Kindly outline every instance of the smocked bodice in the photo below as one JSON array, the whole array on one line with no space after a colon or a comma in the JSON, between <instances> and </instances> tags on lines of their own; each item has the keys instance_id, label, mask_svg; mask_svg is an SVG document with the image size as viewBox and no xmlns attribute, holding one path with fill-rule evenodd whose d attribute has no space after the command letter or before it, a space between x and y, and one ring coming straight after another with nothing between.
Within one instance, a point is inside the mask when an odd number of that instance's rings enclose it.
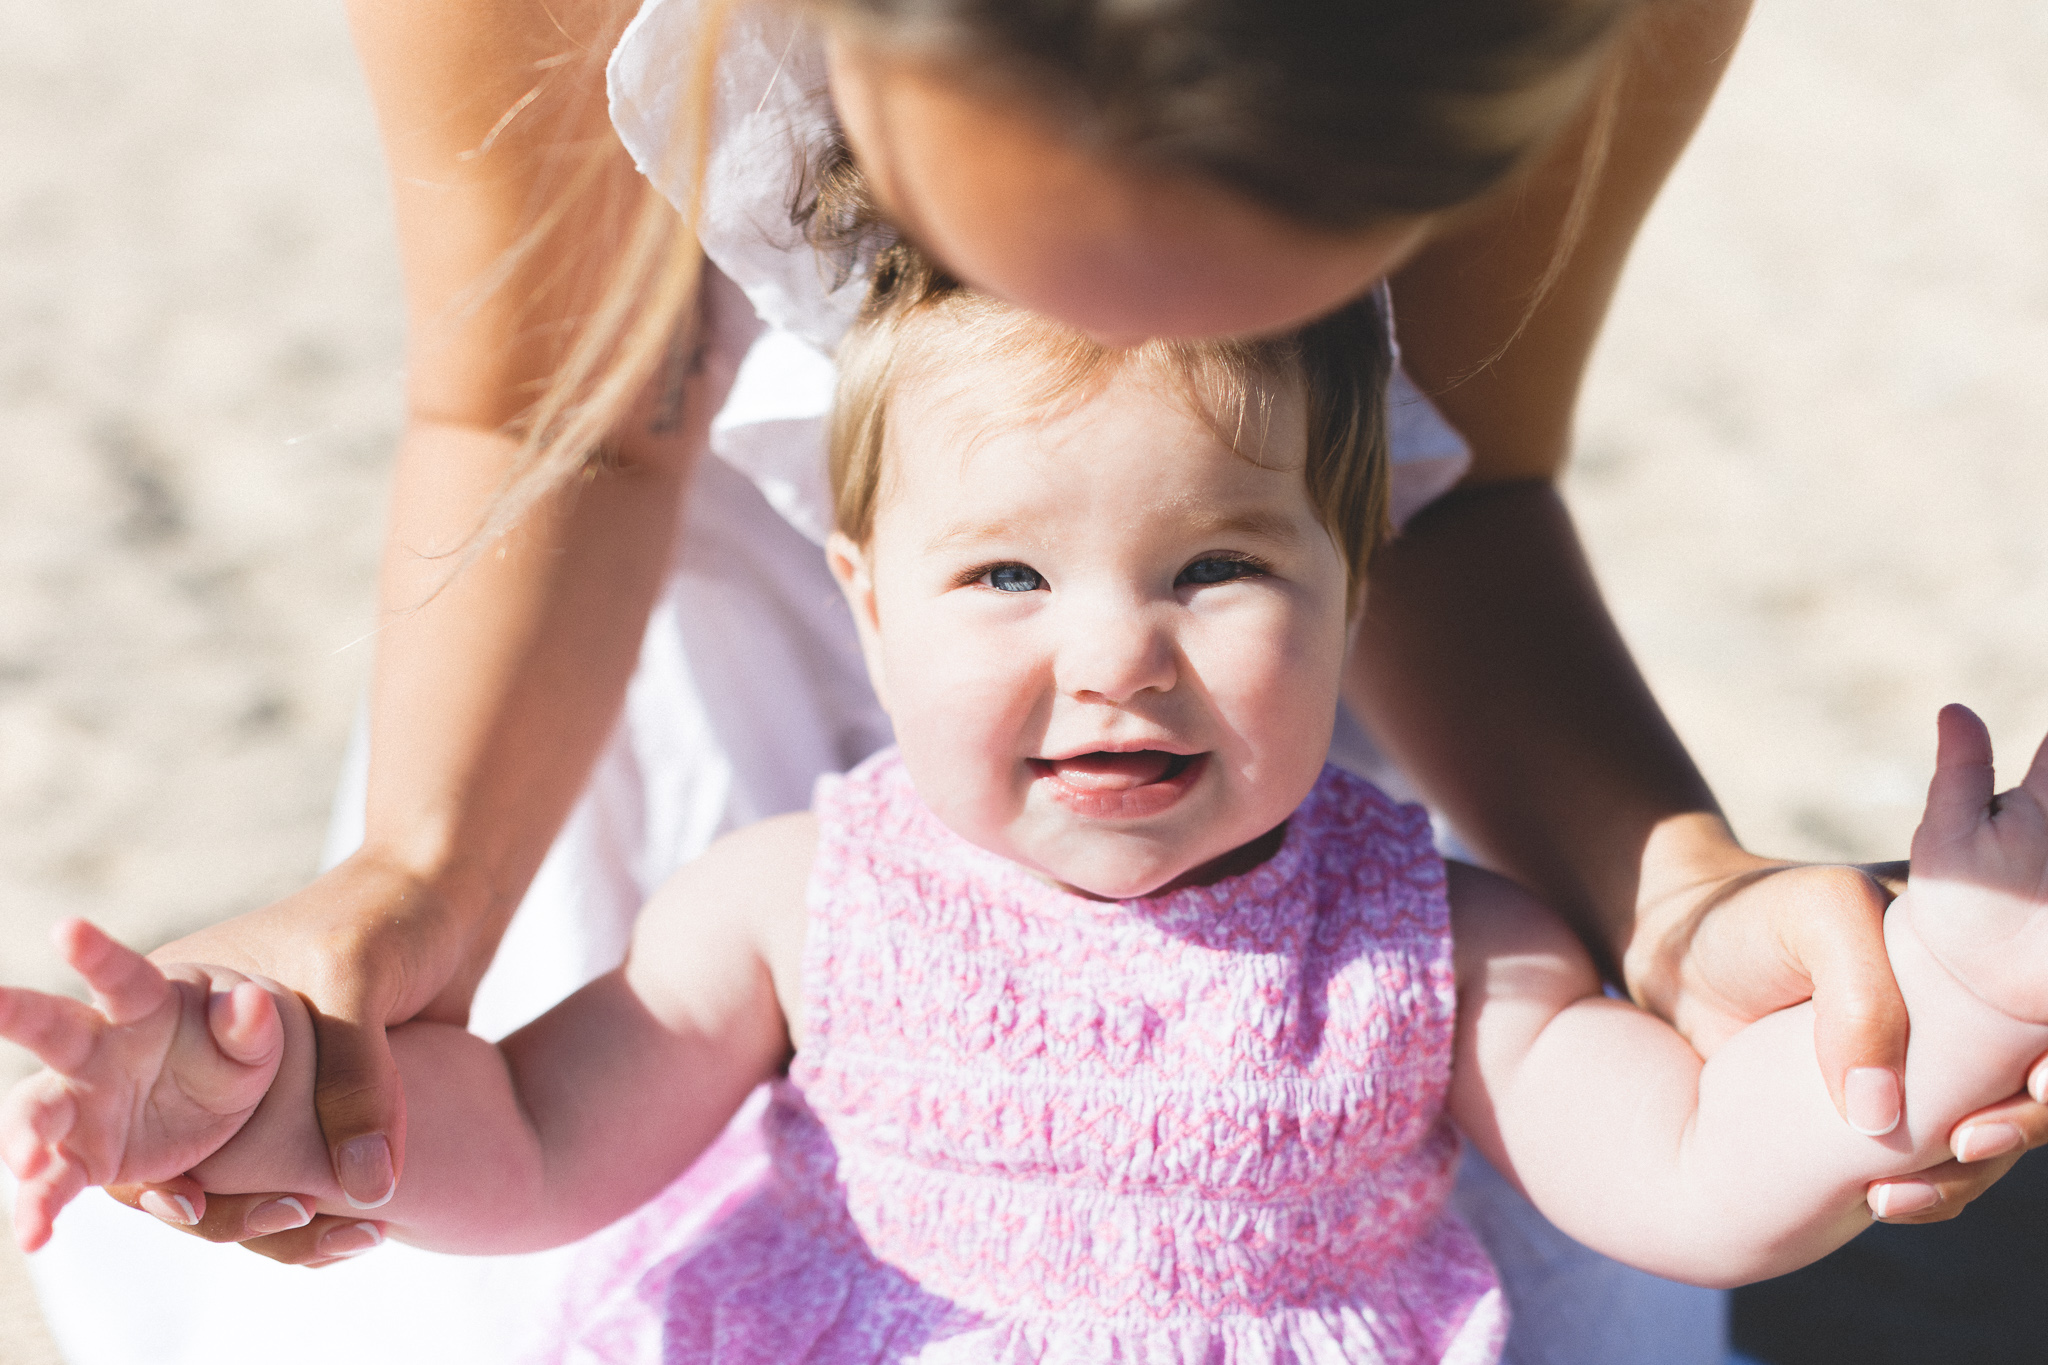
<instances>
[{"instance_id":1,"label":"smocked bodice","mask_svg":"<svg viewBox=\"0 0 2048 1365\"><path fill-rule=\"evenodd\" d=\"M820 785L802 981L804 1044L767 1101L764 1150L727 1153L725 1185L668 1195L621 1240L567 1361L808 1363L1047 1363L1491 1362L1498 1359L1506 1315L1490 1264L1447 1204L1458 1145L1442 1111L1450 1074L1455 992L1443 874L1424 815L1336 768L1326 768L1271 859L1244 875L1162 896L1101 903L1061 890L955 836L922 805L893 751Z\"/></svg>"},{"instance_id":2,"label":"smocked bodice","mask_svg":"<svg viewBox=\"0 0 2048 1365\"><path fill-rule=\"evenodd\" d=\"M1444 1116L1455 999L1442 872L1422 813L1333 768L1326 770L1271 860L1242 876L1156 898L1101 903L1068 893L954 836L919 802L898 760L886 754L822 789L804 972L806 1041L772 1103L768 1126L781 1214L816 1251L894 1274L934 1316L933 1343L1008 1342L997 1358L1102 1359L1147 1340L1174 1358L1285 1358L1304 1341L1330 1344L1329 1360L1491 1359L1502 1318L1489 1266L1445 1206L1458 1147Z\"/></svg>"}]
</instances>

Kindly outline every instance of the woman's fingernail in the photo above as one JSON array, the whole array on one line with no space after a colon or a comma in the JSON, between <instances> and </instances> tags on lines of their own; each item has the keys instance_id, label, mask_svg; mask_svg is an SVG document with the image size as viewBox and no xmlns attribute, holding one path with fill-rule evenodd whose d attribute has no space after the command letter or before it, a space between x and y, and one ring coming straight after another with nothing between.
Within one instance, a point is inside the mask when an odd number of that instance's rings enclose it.
<instances>
[{"instance_id":1,"label":"woman's fingernail","mask_svg":"<svg viewBox=\"0 0 2048 1365\"><path fill-rule=\"evenodd\" d=\"M197 1225L199 1218L188 1197L169 1194L152 1188L142 1192L138 1199L140 1206L147 1212L163 1221L180 1226L189 1227Z\"/></svg>"},{"instance_id":2,"label":"woman's fingernail","mask_svg":"<svg viewBox=\"0 0 2048 1365\"><path fill-rule=\"evenodd\" d=\"M2048 1061L2035 1068L2029 1077L2027 1088L2030 1095L2037 1103L2048 1104Z\"/></svg>"},{"instance_id":3,"label":"woman's fingernail","mask_svg":"<svg viewBox=\"0 0 2048 1365\"><path fill-rule=\"evenodd\" d=\"M1845 1077L1844 1098L1848 1124L1858 1133L1872 1137L1884 1136L1896 1128L1900 1120L1901 1100L1899 1081L1896 1073L1887 1068L1859 1067L1850 1070Z\"/></svg>"},{"instance_id":4,"label":"woman's fingernail","mask_svg":"<svg viewBox=\"0 0 2048 1365\"><path fill-rule=\"evenodd\" d=\"M321 1238L317 1251L324 1256L343 1258L359 1255L380 1246L384 1239L381 1230L373 1223L359 1222L341 1226L330 1231Z\"/></svg>"},{"instance_id":5,"label":"woman's fingernail","mask_svg":"<svg viewBox=\"0 0 2048 1365\"><path fill-rule=\"evenodd\" d=\"M245 1230L252 1235L264 1235L300 1228L310 1222L312 1216L301 1201L293 1197L282 1197L257 1206L245 1216Z\"/></svg>"},{"instance_id":6,"label":"woman's fingernail","mask_svg":"<svg viewBox=\"0 0 2048 1365\"><path fill-rule=\"evenodd\" d=\"M1956 1134L1952 1141L1952 1150L1956 1159L1965 1163L1978 1161L2016 1151L2025 1144L2024 1134L2014 1125L1998 1122L1986 1122L1969 1125Z\"/></svg>"},{"instance_id":7,"label":"woman's fingernail","mask_svg":"<svg viewBox=\"0 0 2048 1365\"><path fill-rule=\"evenodd\" d=\"M1930 1209L1940 1202L1940 1194L1934 1186L1920 1181L1893 1181L1878 1185L1869 1192L1868 1202L1876 1218L1885 1219L1907 1216Z\"/></svg>"},{"instance_id":8,"label":"woman's fingernail","mask_svg":"<svg viewBox=\"0 0 2048 1365\"><path fill-rule=\"evenodd\" d=\"M374 1134L349 1140L336 1151L336 1177L349 1204L356 1209L365 1210L381 1207L391 1199L395 1191L395 1181L389 1144L382 1134Z\"/></svg>"}]
</instances>

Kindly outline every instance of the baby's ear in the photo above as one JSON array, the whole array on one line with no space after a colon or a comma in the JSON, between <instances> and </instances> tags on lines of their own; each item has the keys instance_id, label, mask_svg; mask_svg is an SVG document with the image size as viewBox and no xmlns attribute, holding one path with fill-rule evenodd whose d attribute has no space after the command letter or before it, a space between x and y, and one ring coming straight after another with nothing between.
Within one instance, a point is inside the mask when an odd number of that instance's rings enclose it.
<instances>
[{"instance_id":1,"label":"baby's ear","mask_svg":"<svg viewBox=\"0 0 2048 1365\"><path fill-rule=\"evenodd\" d=\"M833 531L825 545L829 567L851 610L871 683L886 712L890 706L879 636L879 617L869 552L842 532Z\"/></svg>"}]
</instances>

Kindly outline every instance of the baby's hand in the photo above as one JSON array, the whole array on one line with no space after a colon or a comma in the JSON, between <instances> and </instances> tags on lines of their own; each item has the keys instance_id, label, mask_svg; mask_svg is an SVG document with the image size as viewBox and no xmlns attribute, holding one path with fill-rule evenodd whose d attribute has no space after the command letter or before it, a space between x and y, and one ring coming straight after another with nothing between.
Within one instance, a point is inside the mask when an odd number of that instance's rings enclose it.
<instances>
[{"instance_id":1,"label":"baby's hand","mask_svg":"<svg viewBox=\"0 0 2048 1365\"><path fill-rule=\"evenodd\" d=\"M2048 1024L2048 741L2044 741L2021 785L1995 796L1990 738L1981 720L1964 706L1950 705L1940 714L1937 763L1925 814L1911 844L1911 878L1903 900L1918 936L1955 977L1988 1005L2018 1020Z\"/></svg>"},{"instance_id":2,"label":"baby's hand","mask_svg":"<svg viewBox=\"0 0 2048 1365\"><path fill-rule=\"evenodd\" d=\"M31 1252L47 1242L55 1215L88 1184L160 1182L178 1176L212 1153L237 1132L263 1098L283 1056L283 1030L275 1003L264 986L230 969L178 966L166 973L82 920L60 923L53 936L62 954L92 990L95 1006L28 990L0 987L0 1034L32 1051L48 1068L16 1086L0 1104L0 1156L21 1180L15 1215L18 1243Z\"/></svg>"}]
</instances>

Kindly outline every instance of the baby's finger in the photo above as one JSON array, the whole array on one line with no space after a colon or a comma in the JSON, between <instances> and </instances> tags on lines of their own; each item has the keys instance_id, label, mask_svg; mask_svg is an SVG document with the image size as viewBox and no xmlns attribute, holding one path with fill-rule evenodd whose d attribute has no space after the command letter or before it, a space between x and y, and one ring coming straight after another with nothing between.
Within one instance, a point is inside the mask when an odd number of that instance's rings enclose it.
<instances>
[{"instance_id":1,"label":"baby's finger","mask_svg":"<svg viewBox=\"0 0 2048 1365\"><path fill-rule=\"evenodd\" d=\"M58 1079L46 1073L17 1085L0 1108L0 1157L21 1180L38 1179L56 1156L60 1144L69 1136L77 1118L76 1100Z\"/></svg>"},{"instance_id":2,"label":"baby's finger","mask_svg":"<svg viewBox=\"0 0 2048 1365\"><path fill-rule=\"evenodd\" d=\"M14 1226L17 1245L25 1254L37 1251L48 1241L52 1228L52 1218L33 1194L30 1186L23 1184L16 1191L14 1214Z\"/></svg>"},{"instance_id":3,"label":"baby's finger","mask_svg":"<svg viewBox=\"0 0 2048 1365\"><path fill-rule=\"evenodd\" d=\"M0 1035L30 1051L46 1066L60 1073L74 1075L91 1055L101 1020L97 1013L78 1001L25 989L0 987Z\"/></svg>"},{"instance_id":4,"label":"baby's finger","mask_svg":"<svg viewBox=\"0 0 2048 1365\"><path fill-rule=\"evenodd\" d=\"M85 979L101 1011L115 1026L131 1023L157 1009L167 999L171 988L161 972L138 953L116 942L88 921L73 919L60 922L52 936L67 962Z\"/></svg>"},{"instance_id":5,"label":"baby's finger","mask_svg":"<svg viewBox=\"0 0 2048 1365\"><path fill-rule=\"evenodd\" d=\"M245 1066L270 1063L283 1045L283 1030L274 1001L265 989L253 982L243 980L228 991L213 993L208 1002L209 1026L218 1047L225 1056Z\"/></svg>"},{"instance_id":6,"label":"baby's finger","mask_svg":"<svg viewBox=\"0 0 2048 1365\"><path fill-rule=\"evenodd\" d=\"M1972 828L1982 819L1992 799L1995 779L1990 738L1984 723L1968 707L1952 704L1943 707L1938 715L1936 769L1930 783L1924 827L1950 832Z\"/></svg>"},{"instance_id":7,"label":"baby's finger","mask_svg":"<svg viewBox=\"0 0 2048 1365\"><path fill-rule=\"evenodd\" d=\"M2048 807L2048 736L2044 738L2034 755L2028 771L2020 784L2023 789L2031 793L2044 807Z\"/></svg>"},{"instance_id":8,"label":"baby's finger","mask_svg":"<svg viewBox=\"0 0 2048 1365\"><path fill-rule=\"evenodd\" d=\"M62 1161L52 1164L39 1178L23 1182L17 1193L16 1210L17 1240L25 1252L37 1250L49 1240L57 1214L87 1186L84 1170L74 1162Z\"/></svg>"},{"instance_id":9,"label":"baby's finger","mask_svg":"<svg viewBox=\"0 0 2048 1365\"><path fill-rule=\"evenodd\" d=\"M0 1120L0 1162L19 1180L31 1179L40 1173L52 1156L51 1150L34 1132L25 1119L13 1116L17 1106L10 1104L8 1115Z\"/></svg>"}]
</instances>

